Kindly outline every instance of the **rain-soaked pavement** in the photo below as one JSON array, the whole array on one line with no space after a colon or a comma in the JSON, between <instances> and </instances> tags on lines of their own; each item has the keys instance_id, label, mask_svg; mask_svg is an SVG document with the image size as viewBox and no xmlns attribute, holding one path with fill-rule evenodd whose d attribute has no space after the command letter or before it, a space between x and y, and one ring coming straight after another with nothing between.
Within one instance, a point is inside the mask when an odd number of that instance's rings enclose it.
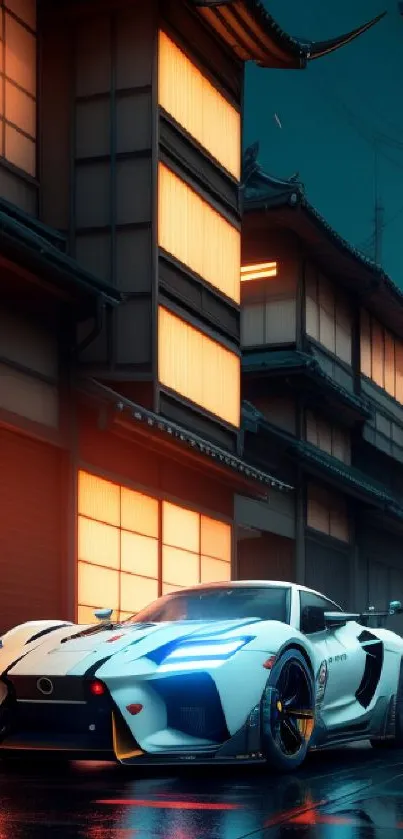
<instances>
[{"instance_id":1,"label":"rain-soaked pavement","mask_svg":"<svg viewBox=\"0 0 403 839\"><path fill-rule=\"evenodd\" d=\"M363 746L312 755L296 776L274 776L257 767L200 769L188 767L179 774L172 769L130 770L104 763L44 764L40 762L0 764L0 839L273 839L403 839L403 751L379 754Z\"/></svg>"}]
</instances>

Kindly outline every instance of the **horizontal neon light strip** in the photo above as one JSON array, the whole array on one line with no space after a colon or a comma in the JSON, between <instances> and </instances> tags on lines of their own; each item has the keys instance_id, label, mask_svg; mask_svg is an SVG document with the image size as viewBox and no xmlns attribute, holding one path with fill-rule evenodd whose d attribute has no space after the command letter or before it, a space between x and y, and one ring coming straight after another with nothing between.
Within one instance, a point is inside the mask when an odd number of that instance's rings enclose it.
<instances>
[{"instance_id":1,"label":"horizontal neon light strip","mask_svg":"<svg viewBox=\"0 0 403 839\"><path fill-rule=\"evenodd\" d=\"M259 279L264 279L277 276L277 262L268 262L266 263L254 264L241 267L241 280L242 282Z\"/></svg>"},{"instance_id":2,"label":"horizontal neon light strip","mask_svg":"<svg viewBox=\"0 0 403 839\"><path fill-rule=\"evenodd\" d=\"M237 639L224 643L220 640L210 642L189 644L189 645L184 644L177 647L166 657L170 660L175 659L199 659L210 656L215 657L225 656L236 651L241 647L245 645L249 639Z\"/></svg>"},{"instance_id":3,"label":"horizontal neon light strip","mask_svg":"<svg viewBox=\"0 0 403 839\"><path fill-rule=\"evenodd\" d=\"M229 659L225 658L215 659L194 660L190 659L179 661L181 660L164 663L159 666L159 672L170 672L180 670L188 671L210 669L215 668L225 663Z\"/></svg>"},{"instance_id":4,"label":"horizontal neon light strip","mask_svg":"<svg viewBox=\"0 0 403 839\"><path fill-rule=\"evenodd\" d=\"M130 799L105 799L94 802L99 805L124 806L141 807L163 809L188 810L237 810L242 809L242 805L234 803L193 802L185 801L162 801L152 800Z\"/></svg>"}]
</instances>

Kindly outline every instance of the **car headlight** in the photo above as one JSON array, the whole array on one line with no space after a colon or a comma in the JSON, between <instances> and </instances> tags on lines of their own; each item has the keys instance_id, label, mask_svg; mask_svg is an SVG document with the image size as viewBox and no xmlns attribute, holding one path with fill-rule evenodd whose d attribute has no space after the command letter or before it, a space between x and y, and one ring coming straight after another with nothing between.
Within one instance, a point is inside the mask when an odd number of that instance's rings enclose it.
<instances>
[{"instance_id":1,"label":"car headlight","mask_svg":"<svg viewBox=\"0 0 403 839\"><path fill-rule=\"evenodd\" d=\"M210 668L219 666L233 656L243 647L251 641L253 637L244 637L234 639L204 640L201 642L186 642L180 643L171 650L162 661L159 668L160 671L186 670L202 669L206 667Z\"/></svg>"}]
</instances>

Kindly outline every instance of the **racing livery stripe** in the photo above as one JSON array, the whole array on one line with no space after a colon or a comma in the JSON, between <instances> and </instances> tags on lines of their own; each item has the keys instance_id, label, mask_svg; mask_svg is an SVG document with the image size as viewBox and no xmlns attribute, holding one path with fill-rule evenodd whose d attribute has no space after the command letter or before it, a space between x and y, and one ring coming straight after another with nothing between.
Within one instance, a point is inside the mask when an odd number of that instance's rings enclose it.
<instances>
[{"instance_id":1,"label":"racing livery stripe","mask_svg":"<svg viewBox=\"0 0 403 839\"><path fill-rule=\"evenodd\" d=\"M8 674L13 668L14 667L32 651L28 650L24 653L24 654L16 658L1 674L2 678L8 675Z\"/></svg>"},{"instance_id":2,"label":"racing livery stripe","mask_svg":"<svg viewBox=\"0 0 403 839\"><path fill-rule=\"evenodd\" d=\"M96 673L98 669L99 669L108 661L113 657L114 653L109 654L109 655L99 659L94 663L84 672L83 677L88 678L94 677Z\"/></svg>"},{"instance_id":3,"label":"racing livery stripe","mask_svg":"<svg viewBox=\"0 0 403 839\"><path fill-rule=\"evenodd\" d=\"M50 633L63 628L70 626L70 623L63 623L55 626L48 627L40 631L34 635L29 638L24 644L27 645Z\"/></svg>"}]
</instances>

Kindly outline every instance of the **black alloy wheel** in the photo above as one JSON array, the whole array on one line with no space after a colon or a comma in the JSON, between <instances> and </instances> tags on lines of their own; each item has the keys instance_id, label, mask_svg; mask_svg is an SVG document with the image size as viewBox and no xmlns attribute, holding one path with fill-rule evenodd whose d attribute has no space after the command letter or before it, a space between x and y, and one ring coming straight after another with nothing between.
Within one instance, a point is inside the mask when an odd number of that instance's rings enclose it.
<instances>
[{"instance_id":1,"label":"black alloy wheel","mask_svg":"<svg viewBox=\"0 0 403 839\"><path fill-rule=\"evenodd\" d=\"M273 666L262 700L262 744L264 754L270 767L288 772L300 766L306 756L314 727L315 717L315 692L313 676L303 655L297 649L290 649L285 652Z\"/></svg>"}]
</instances>

